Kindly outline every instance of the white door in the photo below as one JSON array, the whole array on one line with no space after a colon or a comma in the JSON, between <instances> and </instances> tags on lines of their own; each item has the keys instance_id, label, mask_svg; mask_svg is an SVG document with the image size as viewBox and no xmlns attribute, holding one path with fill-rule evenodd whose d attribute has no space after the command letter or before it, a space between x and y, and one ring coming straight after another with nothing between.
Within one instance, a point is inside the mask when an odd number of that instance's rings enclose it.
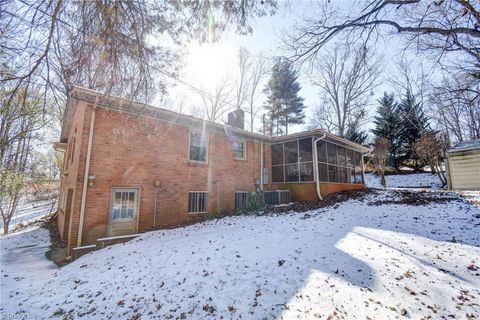
<instances>
[{"instance_id":1,"label":"white door","mask_svg":"<svg viewBox=\"0 0 480 320\"><path fill-rule=\"evenodd\" d=\"M139 189L135 188L112 188L109 223L108 230L108 236L117 236L137 233L137 225L139 206Z\"/></svg>"}]
</instances>

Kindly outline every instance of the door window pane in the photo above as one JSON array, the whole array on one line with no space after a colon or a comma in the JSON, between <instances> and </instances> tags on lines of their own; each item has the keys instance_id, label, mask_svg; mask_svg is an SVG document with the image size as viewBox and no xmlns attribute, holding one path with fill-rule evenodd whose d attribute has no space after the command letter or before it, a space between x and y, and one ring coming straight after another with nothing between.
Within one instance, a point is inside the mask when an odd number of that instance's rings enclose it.
<instances>
[{"instance_id":1,"label":"door window pane","mask_svg":"<svg viewBox=\"0 0 480 320\"><path fill-rule=\"evenodd\" d=\"M132 218L135 216L137 200L137 195L135 191L123 191L113 191L113 197L112 210L111 215L113 219L121 219Z\"/></svg>"}]
</instances>

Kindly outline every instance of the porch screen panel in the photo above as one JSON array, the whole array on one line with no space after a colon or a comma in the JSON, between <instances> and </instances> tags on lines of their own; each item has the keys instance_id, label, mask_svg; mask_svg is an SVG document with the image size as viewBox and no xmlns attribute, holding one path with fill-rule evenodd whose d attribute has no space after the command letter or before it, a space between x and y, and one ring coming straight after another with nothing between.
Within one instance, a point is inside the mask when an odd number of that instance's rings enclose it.
<instances>
[{"instance_id":1,"label":"porch screen panel","mask_svg":"<svg viewBox=\"0 0 480 320\"><path fill-rule=\"evenodd\" d=\"M294 140L283 143L280 143L272 145L272 182L309 182L314 181L313 168L312 138L307 138L305 139Z\"/></svg>"},{"instance_id":2,"label":"porch screen panel","mask_svg":"<svg viewBox=\"0 0 480 320\"><path fill-rule=\"evenodd\" d=\"M337 145L327 141L319 141L317 145L318 159L319 181L323 182L342 183L347 183L351 184L356 183L363 183L363 172L361 155L360 153L346 147Z\"/></svg>"}]
</instances>

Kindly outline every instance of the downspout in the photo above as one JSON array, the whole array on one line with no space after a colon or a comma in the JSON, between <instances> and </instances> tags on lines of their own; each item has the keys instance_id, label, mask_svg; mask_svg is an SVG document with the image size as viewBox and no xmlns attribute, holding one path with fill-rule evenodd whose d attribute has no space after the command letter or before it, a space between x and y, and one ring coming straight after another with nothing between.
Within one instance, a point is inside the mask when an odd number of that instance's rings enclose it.
<instances>
[{"instance_id":1,"label":"downspout","mask_svg":"<svg viewBox=\"0 0 480 320\"><path fill-rule=\"evenodd\" d=\"M315 175L316 189L317 195L320 201L324 200L323 199L321 195L320 188L319 176L318 159L317 143L326 137L326 133L323 133L323 136L314 140L314 145L313 152L314 156L313 158L315 161Z\"/></svg>"},{"instance_id":2,"label":"downspout","mask_svg":"<svg viewBox=\"0 0 480 320\"><path fill-rule=\"evenodd\" d=\"M153 228L156 229L157 211L158 194L159 190L159 183L158 186L156 181L155 183L155 196L154 211L153 224Z\"/></svg>"},{"instance_id":3,"label":"downspout","mask_svg":"<svg viewBox=\"0 0 480 320\"><path fill-rule=\"evenodd\" d=\"M260 191L263 192L264 178L264 157L264 151L263 140L261 140L260 149Z\"/></svg>"},{"instance_id":4,"label":"downspout","mask_svg":"<svg viewBox=\"0 0 480 320\"><path fill-rule=\"evenodd\" d=\"M98 100L97 96L93 105L90 124L87 151L86 161L84 175L81 204L80 215L79 228L77 238L77 247L81 247L83 229L86 201L87 190L89 173L90 165L92 144L93 138L93 132L95 121L95 115L96 107Z\"/></svg>"}]
</instances>

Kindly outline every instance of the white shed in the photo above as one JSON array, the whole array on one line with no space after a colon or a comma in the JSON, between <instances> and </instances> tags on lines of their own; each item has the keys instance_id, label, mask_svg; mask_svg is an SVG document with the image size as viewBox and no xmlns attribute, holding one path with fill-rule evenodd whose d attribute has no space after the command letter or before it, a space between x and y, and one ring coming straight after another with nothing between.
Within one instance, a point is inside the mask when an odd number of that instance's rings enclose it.
<instances>
[{"instance_id":1,"label":"white shed","mask_svg":"<svg viewBox=\"0 0 480 320\"><path fill-rule=\"evenodd\" d=\"M448 183L449 189L458 190L480 190L480 139L472 140L459 143L447 152L448 156Z\"/></svg>"}]
</instances>

